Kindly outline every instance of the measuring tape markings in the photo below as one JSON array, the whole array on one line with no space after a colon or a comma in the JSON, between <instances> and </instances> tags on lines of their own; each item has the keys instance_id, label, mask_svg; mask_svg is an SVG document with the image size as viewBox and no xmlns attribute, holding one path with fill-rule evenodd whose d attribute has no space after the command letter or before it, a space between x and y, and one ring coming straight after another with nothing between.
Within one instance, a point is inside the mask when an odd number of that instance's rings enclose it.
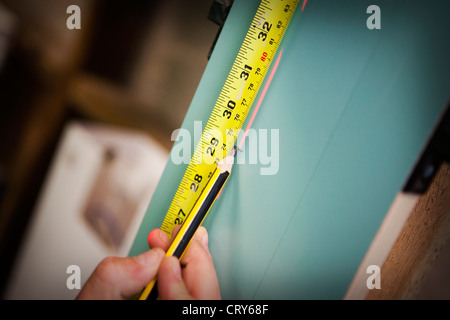
<instances>
[{"instance_id":1,"label":"measuring tape markings","mask_svg":"<svg viewBox=\"0 0 450 320\"><path fill-rule=\"evenodd\" d=\"M162 230L170 237L173 229L177 224L182 224L193 207L216 168L219 161L223 159L231 150L260 88L288 25L297 6L299 0L262 0L259 6L224 84L203 132L200 140L196 147L192 158L187 168L161 226Z\"/></svg>"}]
</instances>

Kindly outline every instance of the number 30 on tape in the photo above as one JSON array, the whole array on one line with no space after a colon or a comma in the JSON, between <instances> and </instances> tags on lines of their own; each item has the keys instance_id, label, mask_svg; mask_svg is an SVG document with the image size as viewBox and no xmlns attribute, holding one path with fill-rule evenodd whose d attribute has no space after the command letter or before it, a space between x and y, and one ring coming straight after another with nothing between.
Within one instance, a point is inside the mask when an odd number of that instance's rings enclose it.
<instances>
[{"instance_id":1,"label":"number 30 on tape","mask_svg":"<svg viewBox=\"0 0 450 320\"><path fill-rule=\"evenodd\" d=\"M300 0L262 0L256 12L230 71L222 88L219 96L205 127L199 142L195 149L194 154L179 185L172 202L161 226L162 230L170 237L173 229L177 224L182 224L193 207L213 173L219 161L223 159L233 148L238 134L250 110L295 10Z\"/></svg>"}]
</instances>

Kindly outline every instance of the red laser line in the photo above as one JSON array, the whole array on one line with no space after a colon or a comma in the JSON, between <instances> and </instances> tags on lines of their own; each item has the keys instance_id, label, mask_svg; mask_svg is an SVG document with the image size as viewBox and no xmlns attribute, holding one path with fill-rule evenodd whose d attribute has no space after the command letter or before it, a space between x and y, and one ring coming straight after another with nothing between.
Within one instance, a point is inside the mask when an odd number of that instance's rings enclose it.
<instances>
[{"instance_id":1,"label":"red laser line","mask_svg":"<svg viewBox=\"0 0 450 320\"><path fill-rule=\"evenodd\" d=\"M307 2L307 0L304 0L303 5L301 11L303 11Z\"/></svg>"},{"instance_id":2,"label":"red laser line","mask_svg":"<svg viewBox=\"0 0 450 320\"><path fill-rule=\"evenodd\" d=\"M282 49L281 49L277 59L269 77L267 81L259 99L250 119L243 135L238 146L239 149L241 149L249 130L258 111L263 100L272 80L275 73L278 67L279 62L282 54Z\"/></svg>"}]
</instances>

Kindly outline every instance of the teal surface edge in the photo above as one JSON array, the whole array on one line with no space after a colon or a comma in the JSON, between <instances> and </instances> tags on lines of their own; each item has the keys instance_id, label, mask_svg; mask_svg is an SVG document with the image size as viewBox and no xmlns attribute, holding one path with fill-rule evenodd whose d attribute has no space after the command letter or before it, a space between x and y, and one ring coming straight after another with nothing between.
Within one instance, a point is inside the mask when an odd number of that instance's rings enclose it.
<instances>
[{"instance_id":1,"label":"teal surface edge","mask_svg":"<svg viewBox=\"0 0 450 320\"><path fill-rule=\"evenodd\" d=\"M369 30L366 26L368 1L319 1L309 0L303 13L298 10L282 43L283 58L253 126L262 142L266 132L269 143L268 150L275 153L278 145L279 163L277 174L263 176L260 170L268 164L250 164L248 157L251 147L247 142L238 160L247 163L236 165L222 195L216 202L204 223L209 232L210 248L217 271L223 297L229 299L342 299L364 255L396 194L400 191L442 112L449 98L450 42L446 30L450 30L445 14L450 7L443 0L426 7L419 1L411 1L406 5L391 1L378 1L382 19L380 30ZM248 27L249 22L258 5L258 1L236 1L232 9L182 126L192 132L195 120L206 122ZM172 164L170 159L154 194L130 252L135 255L148 249L147 236L151 230L160 226L186 167Z\"/></svg>"}]
</instances>

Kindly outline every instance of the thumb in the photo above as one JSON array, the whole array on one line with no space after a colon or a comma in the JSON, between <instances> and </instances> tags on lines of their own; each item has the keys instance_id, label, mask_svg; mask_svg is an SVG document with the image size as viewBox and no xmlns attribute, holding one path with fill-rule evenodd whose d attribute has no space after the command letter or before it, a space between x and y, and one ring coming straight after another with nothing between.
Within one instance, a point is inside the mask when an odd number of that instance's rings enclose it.
<instances>
[{"instance_id":1,"label":"thumb","mask_svg":"<svg viewBox=\"0 0 450 320\"><path fill-rule=\"evenodd\" d=\"M190 300L194 298L190 295L182 278L181 267L178 259L174 256L170 256L165 258L161 263L158 275L158 286L159 298L163 300Z\"/></svg>"},{"instance_id":2,"label":"thumb","mask_svg":"<svg viewBox=\"0 0 450 320\"><path fill-rule=\"evenodd\" d=\"M159 248L155 248L135 257L109 257L104 259L96 268L86 283L77 297L77 299L94 299L98 300L107 299L125 299L139 291L155 277L160 263L164 256L164 251Z\"/></svg>"}]
</instances>

